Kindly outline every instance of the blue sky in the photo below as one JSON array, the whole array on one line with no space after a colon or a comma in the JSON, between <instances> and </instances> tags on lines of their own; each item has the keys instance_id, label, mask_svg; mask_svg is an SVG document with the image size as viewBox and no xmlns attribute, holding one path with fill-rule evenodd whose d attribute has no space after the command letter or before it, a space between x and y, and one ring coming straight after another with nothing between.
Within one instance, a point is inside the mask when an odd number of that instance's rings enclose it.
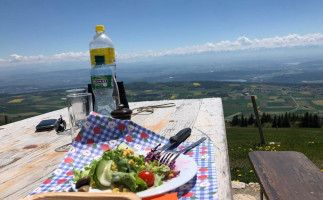
<instances>
[{"instance_id":1,"label":"blue sky","mask_svg":"<svg viewBox=\"0 0 323 200\"><path fill-rule=\"evenodd\" d=\"M199 0L121 0L117 1L97 0L0 0L0 66L7 66L31 63L39 64L49 62L67 62L79 59L88 60L88 44L94 34L94 28L96 24L105 25L107 34L113 41L120 60L131 57L156 56L174 54L197 53L207 51L236 50L242 50L250 48L272 48L290 46L323 45L323 0L243 0Z\"/></svg>"}]
</instances>

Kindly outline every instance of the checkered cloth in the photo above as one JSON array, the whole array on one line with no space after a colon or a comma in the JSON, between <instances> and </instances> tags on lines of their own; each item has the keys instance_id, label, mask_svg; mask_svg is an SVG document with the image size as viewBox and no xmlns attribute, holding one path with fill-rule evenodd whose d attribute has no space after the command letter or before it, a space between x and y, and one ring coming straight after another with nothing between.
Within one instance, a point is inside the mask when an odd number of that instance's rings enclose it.
<instances>
[{"instance_id":1,"label":"checkered cloth","mask_svg":"<svg viewBox=\"0 0 323 200\"><path fill-rule=\"evenodd\" d=\"M29 195L48 192L67 192L71 191L71 185L73 174L73 168L81 169L88 165L94 159L100 158L104 151L116 148L120 143L124 142L138 151L149 150L154 147L159 143L168 143L167 139L129 120L120 120L106 117L93 112L88 117L66 156L58 167L51 176L47 178L44 182L31 193ZM179 199L218 199L218 188L215 165L213 143L211 142L205 142L186 154L195 159L198 169L196 176L192 180L181 186L168 193L177 192ZM185 142L177 149L181 149L191 143Z\"/></svg>"}]
</instances>

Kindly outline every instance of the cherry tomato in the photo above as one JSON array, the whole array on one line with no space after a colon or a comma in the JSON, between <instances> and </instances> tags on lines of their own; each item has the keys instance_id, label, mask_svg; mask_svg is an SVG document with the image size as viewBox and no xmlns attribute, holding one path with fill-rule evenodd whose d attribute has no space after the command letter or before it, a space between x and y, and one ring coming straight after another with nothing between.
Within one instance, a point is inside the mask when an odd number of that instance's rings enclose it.
<instances>
[{"instance_id":1,"label":"cherry tomato","mask_svg":"<svg viewBox=\"0 0 323 200\"><path fill-rule=\"evenodd\" d=\"M148 187L150 187L154 185L154 174L151 172L147 170L143 170L145 171L141 171L138 175L138 177L145 181Z\"/></svg>"}]
</instances>

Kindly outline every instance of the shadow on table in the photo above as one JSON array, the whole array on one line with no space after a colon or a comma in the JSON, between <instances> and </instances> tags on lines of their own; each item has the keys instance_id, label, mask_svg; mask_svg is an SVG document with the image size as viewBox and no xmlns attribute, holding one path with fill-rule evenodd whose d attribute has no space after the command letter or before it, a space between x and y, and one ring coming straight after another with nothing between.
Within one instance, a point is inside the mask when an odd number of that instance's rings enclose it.
<instances>
[{"instance_id":1,"label":"shadow on table","mask_svg":"<svg viewBox=\"0 0 323 200\"><path fill-rule=\"evenodd\" d=\"M72 145L72 143L68 143L68 144L63 145L55 149L55 152L68 152Z\"/></svg>"},{"instance_id":2,"label":"shadow on table","mask_svg":"<svg viewBox=\"0 0 323 200\"><path fill-rule=\"evenodd\" d=\"M170 193L177 192L178 199L179 198L180 198L186 194L193 189L195 185L197 180L197 176L195 175L190 181L176 189L175 189L167 193Z\"/></svg>"}]
</instances>

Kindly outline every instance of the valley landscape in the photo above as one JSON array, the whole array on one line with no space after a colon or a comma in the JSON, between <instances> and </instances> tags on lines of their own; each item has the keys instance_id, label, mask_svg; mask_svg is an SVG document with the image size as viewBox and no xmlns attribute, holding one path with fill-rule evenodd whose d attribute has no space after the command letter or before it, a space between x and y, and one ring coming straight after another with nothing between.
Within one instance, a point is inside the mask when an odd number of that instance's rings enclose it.
<instances>
[{"instance_id":1,"label":"valley landscape","mask_svg":"<svg viewBox=\"0 0 323 200\"><path fill-rule=\"evenodd\" d=\"M128 102L161 100L174 99L189 99L219 97L222 98L225 120L230 121L234 115L241 115L250 116L253 112L252 104L250 98L252 94L257 97L257 103L260 108L260 112L264 112L272 114L282 114L286 112L298 114L303 114L307 112L312 113L316 113L322 117L323 115L323 84L288 84L232 82L200 81L194 81L190 82L162 82L160 83L136 82L125 84ZM0 116L8 115L11 122L19 120L62 108L66 106L65 94L65 90L53 90L51 91L42 91L29 93L13 94L0 94Z\"/></svg>"}]
</instances>

